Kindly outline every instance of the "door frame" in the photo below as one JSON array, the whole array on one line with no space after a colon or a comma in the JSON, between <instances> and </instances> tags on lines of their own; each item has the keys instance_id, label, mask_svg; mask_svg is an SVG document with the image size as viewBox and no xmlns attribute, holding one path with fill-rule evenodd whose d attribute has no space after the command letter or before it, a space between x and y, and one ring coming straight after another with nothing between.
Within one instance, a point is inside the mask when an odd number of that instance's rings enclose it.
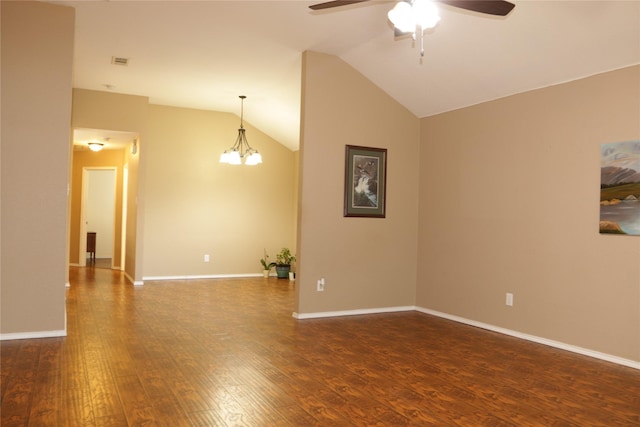
<instances>
[{"instance_id":1,"label":"door frame","mask_svg":"<svg viewBox=\"0 0 640 427\"><path fill-rule=\"evenodd\" d=\"M117 202L117 188L118 166L105 166L101 167L97 166L87 166L82 168L82 187L80 209L80 225L79 248L79 266L84 267L86 266L86 258L87 254L86 247L87 241L86 206L89 187L88 188L90 171L105 170L110 170L114 171L113 196L115 202ZM117 214L116 209L117 203L114 203L113 222L114 220L114 231L113 236L111 236L115 244L115 227ZM112 244L111 265L112 269L115 256L114 257L116 249L114 244Z\"/></svg>"}]
</instances>

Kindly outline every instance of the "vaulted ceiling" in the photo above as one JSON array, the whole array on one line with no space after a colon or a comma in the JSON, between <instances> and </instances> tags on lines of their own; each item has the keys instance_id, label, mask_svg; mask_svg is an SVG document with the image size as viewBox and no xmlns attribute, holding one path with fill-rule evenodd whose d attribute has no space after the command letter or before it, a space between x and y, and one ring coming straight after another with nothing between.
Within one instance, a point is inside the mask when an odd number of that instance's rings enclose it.
<instances>
[{"instance_id":1,"label":"vaulted ceiling","mask_svg":"<svg viewBox=\"0 0 640 427\"><path fill-rule=\"evenodd\" d=\"M245 120L291 149L297 149L299 140L301 53L310 50L336 55L351 65L419 118L640 63L640 1L514 1L516 8L506 17L496 17L439 5L441 20L436 28L425 33L424 57L420 58L420 47L408 37L395 39L386 15L394 2L373 1L315 12L308 8L315 1L240 1L108 1L55 1L76 8L76 29L73 86L80 88L148 96L151 103L228 112L239 114L239 95L247 95L244 111ZM129 59L126 66L112 64L112 57Z\"/></svg>"}]
</instances>

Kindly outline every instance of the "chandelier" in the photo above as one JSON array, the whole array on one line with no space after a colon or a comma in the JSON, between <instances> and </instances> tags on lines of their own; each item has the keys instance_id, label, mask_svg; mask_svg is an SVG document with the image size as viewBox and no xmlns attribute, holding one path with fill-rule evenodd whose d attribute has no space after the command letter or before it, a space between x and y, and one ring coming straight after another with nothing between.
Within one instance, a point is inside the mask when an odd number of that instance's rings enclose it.
<instances>
[{"instance_id":1,"label":"chandelier","mask_svg":"<svg viewBox=\"0 0 640 427\"><path fill-rule=\"evenodd\" d=\"M416 34L420 34L421 56L424 56L424 31L435 27L440 19L437 7L431 0L414 0L410 1L400 0L388 13L388 18L394 26L398 33L403 34L411 33L415 42Z\"/></svg>"},{"instance_id":2,"label":"chandelier","mask_svg":"<svg viewBox=\"0 0 640 427\"><path fill-rule=\"evenodd\" d=\"M220 163L226 163L234 165L239 165L244 161L244 165L256 165L262 162L262 158L259 152L251 147L246 139L245 130L243 126L243 103L246 96L242 95L238 97L241 99L241 114L240 127L238 130L238 136L233 146L223 152L220 158Z\"/></svg>"}]
</instances>

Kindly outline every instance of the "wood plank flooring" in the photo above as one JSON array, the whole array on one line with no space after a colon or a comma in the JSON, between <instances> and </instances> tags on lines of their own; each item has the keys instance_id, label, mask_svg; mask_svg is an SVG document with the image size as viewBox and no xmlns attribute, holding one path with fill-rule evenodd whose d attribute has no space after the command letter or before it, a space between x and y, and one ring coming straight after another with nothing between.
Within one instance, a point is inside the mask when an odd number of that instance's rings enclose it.
<instances>
[{"instance_id":1,"label":"wood plank flooring","mask_svg":"<svg viewBox=\"0 0 640 427\"><path fill-rule=\"evenodd\" d=\"M640 426L640 371L508 337L415 312L298 321L292 318L295 283L273 278L155 282L136 288L126 282L120 272L93 268L71 268L67 300L68 336L63 338L5 341L1 342L1 426L406 426Z\"/></svg>"}]
</instances>

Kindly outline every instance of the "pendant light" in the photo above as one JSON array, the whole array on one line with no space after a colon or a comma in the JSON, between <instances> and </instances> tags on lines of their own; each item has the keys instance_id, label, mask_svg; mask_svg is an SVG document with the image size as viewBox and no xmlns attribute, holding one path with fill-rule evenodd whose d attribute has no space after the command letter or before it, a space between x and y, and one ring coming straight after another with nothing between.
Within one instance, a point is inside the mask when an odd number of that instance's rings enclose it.
<instances>
[{"instance_id":1,"label":"pendant light","mask_svg":"<svg viewBox=\"0 0 640 427\"><path fill-rule=\"evenodd\" d=\"M256 165L262 162L262 158L259 152L251 147L246 139L245 130L243 126L243 103L246 96L242 95L238 97L241 99L241 114L240 127L238 130L238 136L233 146L223 152L220 158L220 163L226 163L234 165L242 164L243 160L245 165Z\"/></svg>"}]
</instances>

